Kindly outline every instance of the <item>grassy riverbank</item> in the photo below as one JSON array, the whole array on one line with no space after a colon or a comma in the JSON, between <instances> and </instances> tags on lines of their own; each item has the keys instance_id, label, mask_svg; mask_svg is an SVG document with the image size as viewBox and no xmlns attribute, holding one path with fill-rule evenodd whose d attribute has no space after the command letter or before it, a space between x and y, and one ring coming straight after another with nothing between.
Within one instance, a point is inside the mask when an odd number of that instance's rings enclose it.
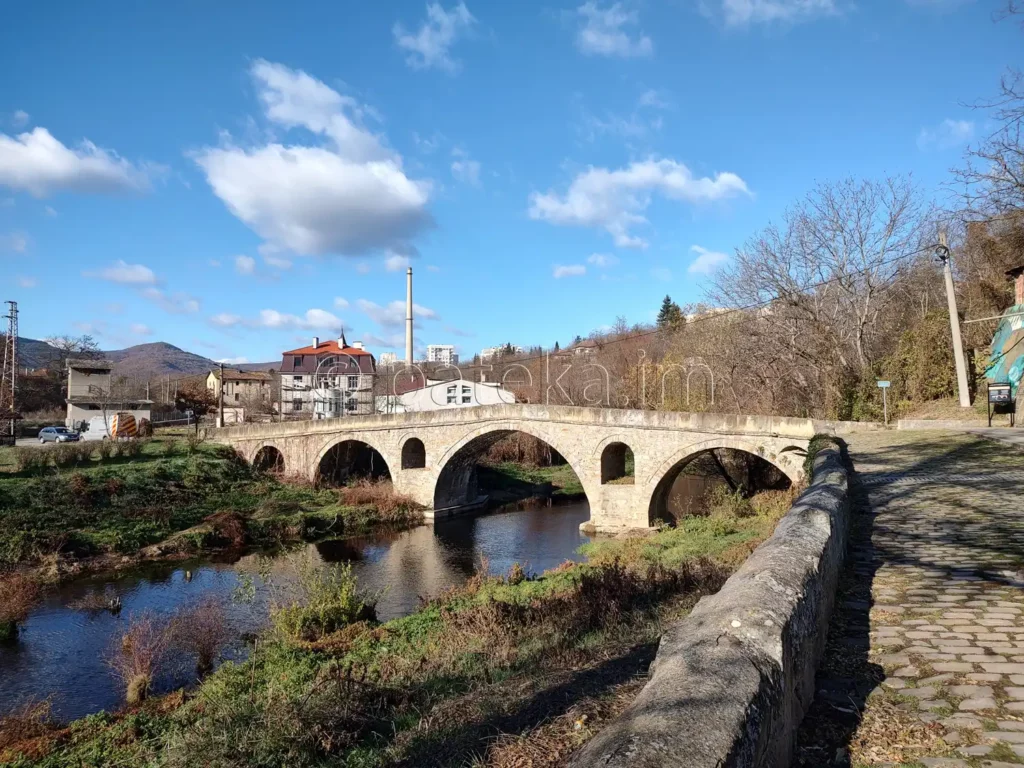
<instances>
[{"instance_id":1,"label":"grassy riverbank","mask_svg":"<svg viewBox=\"0 0 1024 768\"><path fill-rule=\"evenodd\" d=\"M271 629L256 644L247 662L224 664L191 694L177 693L118 714L101 713L62 728L49 725L29 711L0 725L0 760L17 766L178 765L348 766L447 765L541 766L564 764L566 757L628 703L651 661L664 623L684 615L702 593L716 590L729 573L770 532L791 501L791 494L773 493L747 500L723 496L716 500L711 516L683 520L679 527L642 538L600 541L587 546L587 563L567 564L534 578L515 567L502 578L479 575L464 586L432 599L413 615L380 625L362 619L370 613L343 573L315 580L305 604L280 606Z\"/></svg>"},{"instance_id":2,"label":"grassy riverbank","mask_svg":"<svg viewBox=\"0 0 1024 768\"><path fill-rule=\"evenodd\" d=\"M290 484L252 470L231 451L221 446L170 441L147 441L118 456L102 456L98 450L87 457L46 449L4 449L0 456L0 570L21 566L50 564L72 572L90 559L145 556L157 557L221 547L271 543L285 538L365 529L379 523L408 524L419 516L411 502L391 496L381 487L362 486L346 489L318 489L306 484ZM45 466L35 456L50 456Z\"/></svg>"}]
</instances>

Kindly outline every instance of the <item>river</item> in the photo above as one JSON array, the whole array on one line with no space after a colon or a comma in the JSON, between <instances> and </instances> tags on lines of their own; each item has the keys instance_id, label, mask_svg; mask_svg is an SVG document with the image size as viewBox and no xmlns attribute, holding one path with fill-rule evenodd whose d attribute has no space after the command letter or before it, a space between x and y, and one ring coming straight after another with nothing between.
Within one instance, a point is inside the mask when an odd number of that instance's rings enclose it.
<instances>
[{"instance_id":1,"label":"river","mask_svg":"<svg viewBox=\"0 0 1024 768\"><path fill-rule=\"evenodd\" d=\"M492 574L505 573L516 561L538 574L566 560L581 560L576 550L588 540L578 529L590 516L586 501L550 507L537 507L457 518L401 532L319 542L273 555L248 554L232 561L203 560L149 565L112 577L90 577L69 582L47 596L22 625L16 644L0 645L0 715L25 702L50 698L54 716L67 721L101 710L116 710L123 702L123 689L106 662L132 617L148 612L167 615L196 604L201 597L213 596L224 605L233 640L222 652L218 661L243 658L247 651L246 638L265 626L271 593L286 589L304 558L324 562L350 562L363 590L379 594L377 613L382 622L416 611L422 597L435 596L448 587L464 583L485 558ZM197 682L194 667L183 659L172 659L154 682L155 694ZM122 599L120 615L72 607L97 594ZM238 600L238 594L248 592L248 600Z\"/></svg>"}]
</instances>

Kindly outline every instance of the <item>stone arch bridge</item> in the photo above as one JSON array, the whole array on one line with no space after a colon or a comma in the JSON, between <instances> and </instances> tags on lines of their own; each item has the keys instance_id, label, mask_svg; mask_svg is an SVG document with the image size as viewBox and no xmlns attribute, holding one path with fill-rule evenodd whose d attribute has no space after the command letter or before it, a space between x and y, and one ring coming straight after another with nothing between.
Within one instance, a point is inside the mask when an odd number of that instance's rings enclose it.
<instances>
[{"instance_id":1,"label":"stone arch bridge","mask_svg":"<svg viewBox=\"0 0 1024 768\"><path fill-rule=\"evenodd\" d=\"M650 527L654 505L685 464L697 454L715 448L739 449L764 458L796 482L802 478L803 455L815 430L810 419L718 414L704 414L517 404L307 421L244 425L211 430L211 440L235 447L248 462L272 463L285 473L315 480L324 457L341 444L364 444L375 450L385 462L397 492L407 494L428 509L428 519L455 513L477 500L475 462L495 441L517 431L546 442L566 460L582 483L592 514L583 529L599 533ZM624 474L627 446L634 456L633 483L612 482Z\"/></svg>"}]
</instances>

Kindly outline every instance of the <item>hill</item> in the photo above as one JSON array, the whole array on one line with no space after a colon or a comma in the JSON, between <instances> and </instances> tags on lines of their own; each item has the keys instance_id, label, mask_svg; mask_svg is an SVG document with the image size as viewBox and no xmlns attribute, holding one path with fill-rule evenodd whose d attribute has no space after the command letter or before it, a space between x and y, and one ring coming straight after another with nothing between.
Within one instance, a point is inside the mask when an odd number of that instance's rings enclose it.
<instances>
[{"instance_id":1,"label":"hill","mask_svg":"<svg viewBox=\"0 0 1024 768\"><path fill-rule=\"evenodd\" d=\"M132 346L124 349L100 351L99 355L115 363L115 374L146 380L168 377L175 378L205 373L220 364L210 358L183 350L164 341ZM50 366L56 357L56 351L44 341L19 337L19 355L21 367L40 368ZM248 370L266 370L279 367L279 362L245 364L233 367Z\"/></svg>"}]
</instances>

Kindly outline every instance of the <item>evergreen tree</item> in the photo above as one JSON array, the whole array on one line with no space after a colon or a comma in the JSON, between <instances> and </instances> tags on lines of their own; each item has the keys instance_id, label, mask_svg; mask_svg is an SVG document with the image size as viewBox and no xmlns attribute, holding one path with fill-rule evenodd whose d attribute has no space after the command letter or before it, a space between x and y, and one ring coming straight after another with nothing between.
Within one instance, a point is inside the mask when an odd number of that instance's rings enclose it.
<instances>
[{"instance_id":1,"label":"evergreen tree","mask_svg":"<svg viewBox=\"0 0 1024 768\"><path fill-rule=\"evenodd\" d=\"M560 348L559 343L557 340L554 345L554 351L556 352L560 351Z\"/></svg>"},{"instance_id":2,"label":"evergreen tree","mask_svg":"<svg viewBox=\"0 0 1024 768\"><path fill-rule=\"evenodd\" d=\"M678 304L673 301L669 295L666 295L663 301L657 317L657 326L660 328L677 328L684 322L684 318L681 309Z\"/></svg>"}]
</instances>

